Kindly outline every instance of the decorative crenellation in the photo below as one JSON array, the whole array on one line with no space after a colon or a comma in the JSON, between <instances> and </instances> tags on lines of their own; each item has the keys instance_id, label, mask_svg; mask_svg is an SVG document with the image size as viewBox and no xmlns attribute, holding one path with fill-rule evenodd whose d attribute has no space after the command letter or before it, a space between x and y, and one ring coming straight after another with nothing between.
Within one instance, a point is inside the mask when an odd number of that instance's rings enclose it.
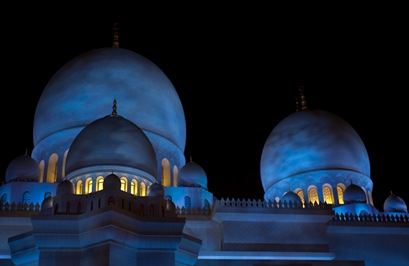
<instances>
[{"instance_id":1,"label":"decorative crenellation","mask_svg":"<svg viewBox=\"0 0 409 266\"><path fill-rule=\"evenodd\" d=\"M33 203L27 204L29 203L20 203L22 202L16 203L14 202L10 204L11 203L5 202L7 203L1 203L0 201L0 216L17 217L26 216L30 216L36 214L40 212L41 205L39 203L35 204Z\"/></svg>"},{"instance_id":2,"label":"decorative crenellation","mask_svg":"<svg viewBox=\"0 0 409 266\"><path fill-rule=\"evenodd\" d=\"M212 212L212 209L210 208L202 207L204 208L197 207L199 208L185 208L184 206L182 207L176 207L176 209L175 211L178 216L197 215L209 216Z\"/></svg>"},{"instance_id":3,"label":"decorative crenellation","mask_svg":"<svg viewBox=\"0 0 409 266\"><path fill-rule=\"evenodd\" d=\"M330 209L333 207L329 204L323 203L316 203L318 202L312 203L313 202L299 204L295 202L289 201L281 201L277 202L275 201L271 202L271 201L267 202L267 201L258 200L252 199L254 200L246 199L248 200L242 199L243 200L237 199L223 199L223 198L219 201L219 205L223 207L241 207L264 208L275 208L298 209L313 208L318 209Z\"/></svg>"},{"instance_id":4,"label":"decorative crenellation","mask_svg":"<svg viewBox=\"0 0 409 266\"><path fill-rule=\"evenodd\" d=\"M364 214L356 215L358 214L347 214L349 213L343 214L344 213L340 214L335 214L333 218L332 217L332 221L353 222L384 222L405 223L409 223L409 216L404 214L380 214L376 215Z\"/></svg>"}]
</instances>

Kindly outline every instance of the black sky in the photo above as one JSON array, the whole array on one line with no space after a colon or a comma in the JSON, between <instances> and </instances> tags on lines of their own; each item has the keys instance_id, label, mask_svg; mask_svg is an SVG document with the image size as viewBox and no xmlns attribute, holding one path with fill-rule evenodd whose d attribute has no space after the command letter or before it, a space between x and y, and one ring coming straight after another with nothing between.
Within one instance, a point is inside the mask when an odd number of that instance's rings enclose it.
<instances>
[{"instance_id":1,"label":"black sky","mask_svg":"<svg viewBox=\"0 0 409 266\"><path fill-rule=\"evenodd\" d=\"M111 14L107 11L82 14L74 12L64 15L51 15L47 12L34 16L16 15L20 23L4 29L1 48L5 54L2 61L3 99L3 154L1 168L3 179L9 161L33 149L32 130L35 108L42 91L53 74L73 57L96 48L112 46L112 24L120 22L119 46L136 52L150 59L168 76L180 96L186 117L187 129L186 157L192 156L194 161L202 166L207 173L209 190L219 198L262 199L264 194L260 179L260 159L263 145L273 128L288 115L295 111L295 102L298 86L304 85L308 107L328 110L343 118L354 127L366 146L370 158L375 206L382 211L382 203L392 191L409 203L408 191L404 186L408 177L407 169L408 154L407 105L408 52L404 19L389 13L386 18L380 9L377 13L354 13L330 14L318 17L310 15L300 16L287 10L285 18L280 19L262 9L252 11L251 17L240 13L207 12L179 13L166 12L146 14L140 9L131 15Z\"/></svg>"}]
</instances>

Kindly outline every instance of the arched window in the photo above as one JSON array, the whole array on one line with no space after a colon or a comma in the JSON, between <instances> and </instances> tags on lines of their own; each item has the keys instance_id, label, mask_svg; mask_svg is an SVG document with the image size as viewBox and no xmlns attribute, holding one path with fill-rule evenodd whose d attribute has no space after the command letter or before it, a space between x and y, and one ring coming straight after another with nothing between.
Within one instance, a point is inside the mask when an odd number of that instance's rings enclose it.
<instances>
[{"instance_id":1,"label":"arched window","mask_svg":"<svg viewBox=\"0 0 409 266\"><path fill-rule=\"evenodd\" d=\"M328 204L332 204L334 203L332 190L331 187L327 184L323 186L322 189L324 202L326 202Z\"/></svg>"},{"instance_id":2,"label":"arched window","mask_svg":"<svg viewBox=\"0 0 409 266\"><path fill-rule=\"evenodd\" d=\"M298 189L294 192L300 197L302 203L304 204L305 200L304 198L304 194L302 190L303 189Z\"/></svg>"},{"instance_id":3,"label":"arched window","mask_svg":"<svg viewBox=\"0 0 409 266\"><path fill-rule=\"evenodd\" d=\"M343 196L344 190L345 187L343 185L339 184L338 186L337 184L337 190L338 200L339 204L344 204Z\"/></svg>"},{"instance_id":4,"label":"arched window","mask_svg":"<svg viewBox=\"0 0 409 266\"><path fill-rule=\"evenodd\" d=\"M308 192L309 202L311 202L313 204L319 204L319 202L318 191L316 187L311 187Z\"/></svg>"},{"instance_id":5,"label":"arched window","mask_svg":"<svg viewBox=\"0 0 409 266\"><path fill-rule=\"evenodd\" d=\"M140 196L146 196L146 184L143 182L141 182L140 187Z\"/></svg>"},{"instance_id":6,"label":"arched window","mask_svg":"<svg viewBox=\"0 0 409 266\"><path fill-rule=\"evenodd\" d=\"M104 177L102 176L98 176L96 180L96 191L100 191L103 190Z\"/></svg>"},{"instance_id":7,"label":"arched window","mask_svg":"<svg viewBox=\"0 0 409 266\"><path fill-rule=\"evenodd\" d=\"M39 164L40 171L39 176L39 182L42 183L44 182L44 170L45 164L44 160L41 160Z\"/></svg>"},{"instance_id":8,"label":"arched window","mask_svg":"<svg viewBox=\"0 0 409 266\"><path fill-rule=\"evenodd\" d=\"M58 155L54 153L54 154L51 155L48 161L47 175L47 179L46 179L48 183L55 183L57 179L58 163Z\"/></svg>"},{"instance_id":9,"label":"arched window","mask_svg":"<svg viewBox=\"0 0 409 266\"><path fill-rule=\"evenodd\" d=\"M163 159L162 160L162 185L165 186L169 186L171 185L170 180L170 165L169 161L165 158Z\"/></svg>"},{"instance_id":10,"label":"arched window","mask_svg":"<svg viewBox=\"0 0 409 266\"><path fill-rule=\"evenodd\" d=\"M121 177L120 180L121 184L121 188L120 189L125 192L127 192L127 184L128 186L127 182L127 178L125 177Z\"/></svg>"},{"instance_id":11,"label":"arched window","mask_svg":"<svg viewBox=\"0 0 409 266\"><path fill-rule=\"evenodd\" d=\"M85 194L88 194L92 192L92 187L93 183L92 178L90 178L90 177L86 179Z\"/></svg>"},{"instance_id":12,"label":"arched window","mask_svg":"<svg viewBox=\"0 0 409 266\"><path fill-rule=\"evenodd\" d=\"M23 198L22 203L25 204L25 203L29 204L30 202L31 197L31 193L29 191L25 191L23 194Z\"/></svg>"},{"instance_id":13,"label":"arched window","mask_svg":"<svg viewBox=\"0 0 409 266\"><path fill-rule=\"evenodd\" d=\"M76 194L78 194L78 195L83 193L83 182L84 181L80 180L77 182L76 189Z\"/></svg>"},{"instance_id":14,"label":"arched window","mask_svg":"<svg viewBox=\"0 0 409 266\"><path fill-rule=\"evenodd\" d=\"M173 169L173 186L176 187L178 186L178 174L179 172L177 166L174 166Z\"/></svg>"},{"instance_id":15,"label":"arched window","mask_svg":"<svg viewBox=\"0 0 409 266\"><path fill-rule=\"evenodd\" d=\"M136 195L137 195L137 193L138 183L136 179L132 179L131 184L131 194Z\"/></svg>"}]
</instances>

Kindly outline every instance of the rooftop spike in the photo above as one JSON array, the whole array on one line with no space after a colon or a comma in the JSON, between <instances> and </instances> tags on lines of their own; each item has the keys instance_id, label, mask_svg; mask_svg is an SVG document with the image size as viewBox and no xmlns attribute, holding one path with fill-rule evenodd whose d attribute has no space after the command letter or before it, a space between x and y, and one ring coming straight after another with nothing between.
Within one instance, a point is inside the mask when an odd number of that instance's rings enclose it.
<instances>
[{"instance_id":1,"label":"rooftop spike","mask_svg":"<svg viewBox=\"0 0 409 266\"><path fill-rule=\"evenodd\" d=\"M118 35L119 27L119 23L114 23L113 28L114 33L113 40L113 47L115 48L119 48L119 33Z\"/></svg>"}]
</instances>

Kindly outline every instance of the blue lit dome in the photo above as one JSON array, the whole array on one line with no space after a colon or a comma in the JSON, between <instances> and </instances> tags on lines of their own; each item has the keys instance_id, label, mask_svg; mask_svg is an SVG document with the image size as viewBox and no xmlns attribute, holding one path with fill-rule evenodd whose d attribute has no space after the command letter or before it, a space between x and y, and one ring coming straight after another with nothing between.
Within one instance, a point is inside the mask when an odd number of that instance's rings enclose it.
<instances>
[{"instance_id":1,"label":"blue lit dome","mask_svg":"<svg viewBox=\"0 0 409 266\"><path fill-rule=\"evenodd\" d=\"M366 198L366 194L364 190L362 188L355 184L351 183L351 184L347 186L345 190L344 189L343 197L345 204L352 203L365 203L367 202Z\"/></svg>"},{"instance_id":2,"label":"blue lit dome","mask_svg":"<svg viewBox=\"0 0 409 266\"><path fill-rule=\"evenodd\" d=\"M155 152L153 147L148 138L138 126L121 116L116 115L113 111L113 115L108 115L91 123L82 130L74 140L67 155L66 166L66 178L71 179L83 175L95 174L104 171L125 173L137 175L146 179L152 182L156 181L157 166Z\"/></svg>"},{"instance_id":3,"label":"blue lit dome","mask_svg":"<svg viewBox=\"0 0 409 266\"><path fill-rule=\"evenodd\" d=\"M407 213L407 206L403 199L400 197L392 193L391 194L385 201L383 206L384 212L402 212Z\"/></svg>"},{"instance_id":4,"label":"blue lit dome","mask_svg":"<svg viewBox=\"0 0 409 266\"><path fill-rule=\"evenodd\" d=\"M148 188L147 195L153 197L159 197L164 198L164 190L163 186L158 183L152 183Z\"/></svg>"},{"instance_id":5,"label":"blue lit dome","mask_svg":"<svg viewBox=\"0 0 409 266\"><path fill-rule=\"evenodd\" d=\"M182 167L185 163L184 151L186 139L186 128L184 112L178 95L170 80L154 63L142 56L130 50L119 48L108 47L89 51L74 58L59 69L49 81L40 98L35 112L33 132L34 149L32 156L38 163L43 159L46 163L52 154L58 154L61 159L79 132L86 126L101 117L111 105L114 98L121 104L121 115L137 125L145 132L155 149L158 163L158 171L161 167L161 160L166 157L172 166ZM61 172L62 160L59 160L59 167Z\"/></svg>"},{"instance_id":6,"label":"blue lit dome","mask_svg":"<svg viewBox=\"0 0 409 266\"><path fill-rule=\"evenodd\" d=\"M207 176L203 168L198 164L192 161L189 161L188 163L183 166L180 170L178 177L178 185L181 186L186 186L201 187L207 189Z\"/></svg>"},{"instance_id":7,"label":"blue lit dome","mask_svg":"<svg viewBox=\"0 0 409 266\"><path fill-rule=\"evenodd\" d=\"M291 201L293 205L294 204L298 206L301 206L302 202L301 199L295 192L291 191L287 191L283 196L281 200L288 203Z\"/></svg>"},{"instance_id":8,"label":"blue lit dome","mask_svg":"<svg viewBox=\"0 0 409 266\"><path fill-rule=\"evenodd\" d=\"M38 163L32 158L26 154L25 155L19 156L10 162L6 170L5 178L5 182L16 181L16 180L25 181L32 181L37 182L39 181L40 169Z\"/></svg>"},{"instance_id":9,"label":"blue lit dome","mask_svg":"<svg viewBox=\"0 0 409 266\"><path fill-rule=\"evenodd\" d=\"M281 197L288 189L295 190L300 187L306 194L309 185L313 184L320 187L328 182L334 188L340 183L346 184L352 181L370 191L372 190L372 182L370 178L370 167L368 154L363 142L355 130L343 119L329 112L322 110L306 110L296 112L283 119L272 131L266 141L261 155L260 170L262 183L265 193L265 201L274 200Z\"/></svg>"}]
</instances>

